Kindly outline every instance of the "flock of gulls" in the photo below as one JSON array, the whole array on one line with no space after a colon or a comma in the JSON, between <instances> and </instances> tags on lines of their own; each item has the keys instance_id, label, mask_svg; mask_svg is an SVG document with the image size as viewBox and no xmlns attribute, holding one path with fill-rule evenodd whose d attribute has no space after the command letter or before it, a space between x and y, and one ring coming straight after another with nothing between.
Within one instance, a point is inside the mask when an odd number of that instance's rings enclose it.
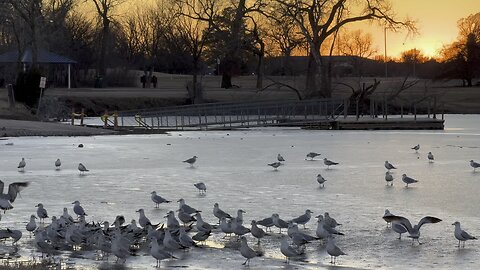
<instances>
[{"instance_id":1,"label":"flock of gulls","mask_svg":"<svg viewBox=\"0 0 480 270\"><path fill-rule=\"evenodd\" d=\"M291 258L302 257L306 251L306 245L315 241L322 241L330 258L330 263L336 264L337 257L347 254L335 242L335 237L344 235L339 228L340 224L327 212L314 216L312 211L308 209L303 213L292 219L282 219L278 213L274 213L270 216L248 222L244 221L245 210L238 209L235 216L221 209L219 203L214 203L211 213L219 223L211 224L204 219L205 212L187 204L184 198L179 198L177 209L168 211L165 217L166 222L152 223L145 213L145 209L137 209L138 219L133 219L127 223L124 216L117 216L113 222L103 221L86 221L87 213L78 200L72 203L73 218L69 213L69 209L65 206L61 215L51 217L42 202L36 205L36 214L32 214L25 227L41 256L52 260L63 251L96 250L99 259L108 259L112 255L116 257L118 262L124 263L131 256L141 253L151 255L159 268L161 260L178 259L175 252L202 247L213 233L222 234L236 244L240 254L245 260L242 265L249 265L251 260L264 254L261 248L263 238L274 236L281 239L278 249L285 258L285 263L289 263ZM408 218L392 214L387 208L383 216L388 228L399 234L398 240L405 233L412 239L412 246L416 243L420 244L420 230L423 225L441 222L437 217L425 216L414 226ZM5 213L13 208L13 204L21 191L29 186L29 182L16 182L9 184L8 191L4 193L4 183L0 180L0 207ZM464 247L466 241L478 239L460 228L460 222L456 221L452 224L455 228L453 235L458 241L458 247ZM11 239L14 246L22 237L22 231L13 229L1 229L0 239ZM155 208L173 202L152 190L150 196ZM393 185L394 176L391 171L398 168L391 163L385 160L386 173L384 178L388 185ZM277 154L277 161L267 164L276 170L286 162L282 154ZM305 229L312 217L316 219L315 235L308 234ZM208 191L205 183L201 182L193 184L202 196ZM401 180L408 186L419 182L403 173ZM323 162L327 169L340 164L324 157ZM183 161L193 168L198 158L194 156ZM322 189L327 180L319 173L316 179ZM311 152L306 155L305 160L313 160L322 154ZM80 162L77 167L81 175L90 171ZM27 164L23 157L18 166L19 171L24 171ZM471 160L469 165L475 170L480 167L479 163ZM56 170L60 170L62 163L58 158L54 164ZM428 151L427 158L429 162L434 162L434 155ZM418 153L420 144L411 148ZM255 242L250 244L248 240L254 238Z\"/></svg>"}]
</instances>

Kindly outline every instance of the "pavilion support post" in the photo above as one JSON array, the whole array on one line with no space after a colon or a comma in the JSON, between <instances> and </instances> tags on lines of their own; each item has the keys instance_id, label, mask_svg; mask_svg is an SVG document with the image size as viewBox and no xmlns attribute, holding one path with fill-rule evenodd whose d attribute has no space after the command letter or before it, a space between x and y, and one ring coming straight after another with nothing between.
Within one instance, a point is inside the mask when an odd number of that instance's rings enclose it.
<instances>
[{"instance_id":1,"label":"pavilion support post","mask_svg":"<svg viewBox=\"0 0 480 270\"><path fill-rule=\"evenodd\" d=\"M71 87L71 64L68 64L68 89L72 88Z\"/></svg>"}]
</instances>

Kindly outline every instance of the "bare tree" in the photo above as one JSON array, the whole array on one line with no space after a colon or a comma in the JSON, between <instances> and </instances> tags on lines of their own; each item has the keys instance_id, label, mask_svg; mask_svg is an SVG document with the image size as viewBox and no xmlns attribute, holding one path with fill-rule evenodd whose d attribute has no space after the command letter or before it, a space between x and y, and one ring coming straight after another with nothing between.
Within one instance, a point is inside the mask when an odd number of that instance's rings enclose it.
<instances>
[{"instance_id":1,"label":"bare tree","mask_svg":"<svg viewBox=\"0 0 480 270\"><path fill-rule=\"evenodd\" d=\"M480 74L480 12L459 20L457 24L458 25L459 33L457 40L451 44L447 45L443 48L441 53L443 57L444 69L443 73L438 77L449 79L461 79L463 83L463 86L471 87L473 84L472 79Z\"/></svg>"},{"instance_id":2,"label":"bare tree","mask_svg":"<svg viewBox=\"0 0 480 270\"><path fill-rule=\"evenodd\" d=\"M254 0L250 1L242 0L235 1L195 0L181 0L184 4L193 8L194 12L191 14L183 14L192 19L205 21L208 22L212 29L211 38L212 44L221 44L223 48L216 53L221 56L221 63L222 79L221 88L232 88L232 76L238 72L241 59L241 54L244 49L244 39L246 31L246 27L245 18L254 14L262 12L266 6L265 0Z\"/></svg>"},{"instance_id":3,"label":"bare tree","mask_svg":"<svg viewBox=\"0 0 480 270\"><path fill-rule=\"evenodd\" d=\"M351 56L351 62L358 76L363 76L363 67L364 59L373 57L378 51L373 47L373 41L371 33L365 33L361 30L356 30L354 31L347 31L340 34L339 40L337 46L339 53L340 54L348 56Z\"/></svg>"},{"instance_id":4,"label":"bare tree","mask_svg":"<svg viewBox=\"0 0 480 270\"><path fill-rule=\"evenodd\" d=\"M37 66L38 52L38 34L39 22L42 16L42 0L28 0L24 1L10 0L6 0L6 3L10 4L13 9L18 16L22 19L27 27L29 33L27 35L29 39L26 43L31 47L32 53L32 66L35 67Z\"/></svg>"},{"instance_id":5,"label":"bare tree","mask_svg":"<svg viewBox=\"0 0 480 270\"><path fill-rule=\"evenodd\" d=\"M97 12L98 18L100 23L101 31L100 52L98 64L97 75L104 77L106 74L106 61L107 47L110 39L111 25L114 20L114 11L119 5L123 4L126 0L88 0L93 3Z\"/></svg>"},{"instance_id":6,"label":"bare tree","mask_svg":"<svg viewBox=\"0 0 480 270\"><path fill-rule=\"evenodd\" d=\"M299 29L295 22L291 18L287 17L283 17L273 20L268 20L267 23L268 30L267 35L268 39L267 41L267 45L270 45L269 52L273 51L278 50L281 57L283 57L282 62L281 70L281 74L286 74L290 68L289 64L291 55L296 51L301 51L305 46L305 40L301 34ZM269 54L272 56L272 53ZM290 69L290 73L292 72Z\"/></svg>"},{"instance_id":7,"label":"bare tree","mask_svg":"<svg viewBox=\"0 0 480 270\"><path fill-rule=\"evenodd\" d=\"M328 64L323 60L321 48L329 37L335 36L339 30L345 26L354 22L376 20L381 21L393 29L397 29L404 27L411 30L415 30L413 22L408 20L402 21L398 21L395 17L389 1L369 0L320 0L316 1L300 0L275 0L275 2L281 6L282 16L286 16L293 19L297 24L309 45L309 63L306 81L306 89L311 96L330 97L332 92L328 69ZM317 88L316 74L320 74L320 87ZM269 15L273 18L276 17L274 13Z\"/></svg>"},{"instance_id":8,"label":"bare tree","mask_svg":"<svg viewBox=\"0 0 480 270\"><path fill-rule=\"evenodd\" d=\"M175 31L179 35L192 59L193 71L192 84L189 92L190 98L194 104L203 102L203 89L200 83L198 83L198 77L204 51L206 47L207 37L211 32L213 28L212 21L210 20L192 20L191 17L198 16L206 18L211 15L205 13L212 10L202 8L200 5L201 2L196 2L187 4L178 1L176 8L177 8L177 12L180 16L176 23Z\"/></svg>"}]
</instances>

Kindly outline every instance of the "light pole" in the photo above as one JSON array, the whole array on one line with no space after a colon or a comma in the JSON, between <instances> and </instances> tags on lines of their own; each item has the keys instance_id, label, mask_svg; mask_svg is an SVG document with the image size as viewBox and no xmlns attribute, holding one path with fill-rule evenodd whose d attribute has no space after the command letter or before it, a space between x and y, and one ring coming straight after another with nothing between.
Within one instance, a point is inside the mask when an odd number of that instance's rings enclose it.
<instances>
[{"instance_id":1,"label":"light pole","mask_svg":"<svg viewBox=\"0 0 480 270\"><path fill-rule=\"evenodd\" d=\"M415 79L416 75L416 69L417 53L416 48L415 46L413 53L414 54L413 57L413 76Z\"/></svg>"},{"instance_id":2,"label":"light pole","mask_svg":"<svg viewBox=\"0 0 480 270\"><path fill-rule=\"evenodd\" d=\"M385 71L385 78L389 77L388 76L388 71L387 54L387 27L384 27L384 55Z\"/></svg>"}]
</instances>

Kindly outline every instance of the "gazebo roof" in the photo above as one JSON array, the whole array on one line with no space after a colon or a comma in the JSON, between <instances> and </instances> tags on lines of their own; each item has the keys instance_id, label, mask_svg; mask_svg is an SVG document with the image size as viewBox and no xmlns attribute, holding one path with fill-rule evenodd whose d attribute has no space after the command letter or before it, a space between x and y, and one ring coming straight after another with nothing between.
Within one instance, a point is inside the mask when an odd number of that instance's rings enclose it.
<instances>
[{"instance_id":1,"label":"gazebo roof","mask_svg":"<svg viewBox=\"0 0 480 270\"><path fill-rule=\"evenodd\" d=\"M63 64L73 64L77 63L77 62L67 57L63 56L44 50L38 50L37 62L40 63ZM18 61L18 51L10 51L0 55L0 63L13 63ZM23 53L20 59L20 63L32 63L32 52L30 48Z\"/></svg>"}]
</instances>

